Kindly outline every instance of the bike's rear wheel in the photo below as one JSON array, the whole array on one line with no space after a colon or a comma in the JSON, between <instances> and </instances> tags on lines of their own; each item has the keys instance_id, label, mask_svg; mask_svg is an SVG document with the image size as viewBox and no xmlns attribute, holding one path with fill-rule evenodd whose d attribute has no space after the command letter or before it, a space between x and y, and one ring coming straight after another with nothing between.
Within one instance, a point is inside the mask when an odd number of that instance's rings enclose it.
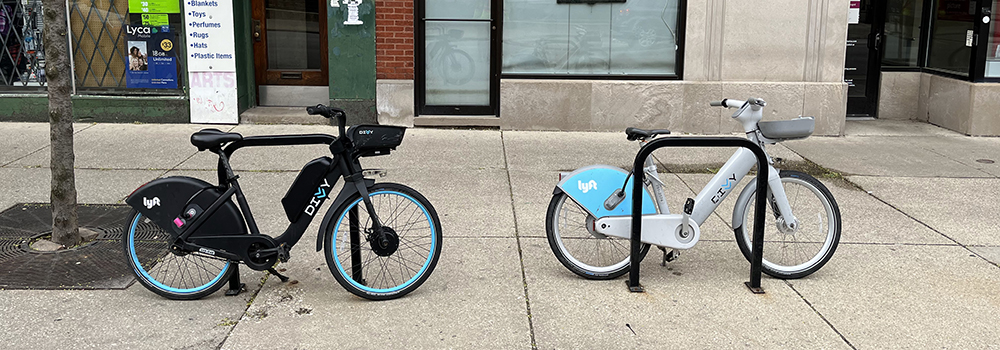
<instances>
[{"instance_id":1,"label":"bike's rear wheel","mask_svg":"<svg viewBox=\"0 0 1000 350\"><path fill-rule=\"evenodd\" d=\"M798 227L793 230L783 227L782 223L784 219L775 214L774 205L768 204L765 215L762 271L773 277L784 279L793 279L805 277L815 272L827 263L833 255L839 242L841 231L841 217L838 206L833 196L823 184L810 175L796 171L782 170L779 175L792 212L798 221ZM742 217L743 225L734 229L737 242L742 253L749 261L751 257L756 192L749 195L741 195L736 204L733 217ZM751 183L745 191L756 191L755 182Z\"/></svg>"},{"instance_id":2,"label":"bike's rear wheel","mask_svg":"<svg viewBox=\"0 0 1000 350\"><path fill-rule=\"evenodd\" d=\"M630 240L603 235L592 231L588 224L595 219L582 207L563 192L553 196L546 215L546 230L548 242L555 256L566 268L580 276L590 279L604 280L617 278L628 272L630 265ZM651 245L643 243L640 250L639 261L644 258Z\"/></svg>"},{"instance_id":3,"label":"bike's rear wheel","mask_svg":"<svg viewBox=\"0 0 1000 350\"><path fill-rule=\"evenodd\" d=\"M394 299L410 293L421 285L433 271L440 256L442 236L440 222L435 210L428 200L416 191L406 186L392 183L379 183L370 189L369 198L383 227L387 245L383 244L378 233L373 230L373 223L364 202L359 194L352 195L334 214L335 222L324 235L326 257L329 268L336 279L344 288L354 294L367 299L376 300ZM356 240L352 240L351 210L356 209L358 224L354 228L357 235Z\"/></svg>"},{"instance_id":4,"label":"bike's rear wheel","mask_svg":"<svg viewBox=\"0 0 1000 350\"><path fill-rule=\"evenodd\" d=\"M184 300L198 299L213 293L227 283L234 269L232 262L197 252L182 252L173 250L171 235L137 212L133 211L127 224L122 241L126 257L139 283L151 291L166 298Z\"/></svg>"}]
</instances>

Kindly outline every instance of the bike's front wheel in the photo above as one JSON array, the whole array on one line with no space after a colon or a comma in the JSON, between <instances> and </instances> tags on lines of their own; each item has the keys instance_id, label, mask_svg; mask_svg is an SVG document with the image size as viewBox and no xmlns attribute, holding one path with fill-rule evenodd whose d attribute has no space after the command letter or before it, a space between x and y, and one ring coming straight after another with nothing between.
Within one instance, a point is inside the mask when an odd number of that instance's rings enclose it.
<instances>
[{"instance_id":1,"label":"bike's front wheel","mask_svg":"<svg viewBox=\"0 0 1000 350\"><path fill-rule=\"evenodd\" d=\"M174 249L172 236L139 213L133 211L125 229L123 240L125 254L130 266L141 285L157 294L170 299L189 300L202 298L215 292L225 284L235 269L231 261L196 252L187 252Z\"/></svg>"},{"instance_id":2,"label":"bike's front wheel","mask_svg":"<svg viewBox=\"0 0 1000 350\"><path fill-rule=\"evenodd\" d=\"M558 193L551 199L546 216L546 233L550 247L557 258L566 268L580 276L590 279L604 280L617 278L628 272L630 265L630 240L603 235L593 230L594 217L564 193ZM650 244L642 244L639 256L641 262L650 248Z\"/></svg>"},{"instance_id":3,"label":"bike's front wheel","mask_svg":"<svg viewBox=\"0 0 1000 350\"><path fill-rule=\"evenodd\" d=\"M773 277L784 279L795 279L810 275L826 264L833 255L838 245L841 233L841 217L838 205L829 190L820 182L810 175L795 171L783 170L779 173L790 208L797 221L793 228L775 210L774 198L769 198L765 216L762 271ZM751 259L754 216L755 212L756 181L752 181L737 200L734 211L734 222L744 223L734 229L736 240L743 255L749 260Z\"/></svg>"},{"instance_id":4,"label":"bike's front wheel","mask_svg":"<svg viewBox=\"0 0 1000 350\"><path fill-rule=\"evenodd\" d=\"M416 191L404 185L391 183L380 183L369 189L369 198L382 226L381 232L375 231L370 215L360 194L352 195L334 214L335 222L324 235L326 257L329 268L336 279L345 289L358 296L373 300L381 300L398 298L418 288L429 276L435 267L440 255L442 236L440 222L435 210L428 200Z\"/></svg>"}]
</instances>

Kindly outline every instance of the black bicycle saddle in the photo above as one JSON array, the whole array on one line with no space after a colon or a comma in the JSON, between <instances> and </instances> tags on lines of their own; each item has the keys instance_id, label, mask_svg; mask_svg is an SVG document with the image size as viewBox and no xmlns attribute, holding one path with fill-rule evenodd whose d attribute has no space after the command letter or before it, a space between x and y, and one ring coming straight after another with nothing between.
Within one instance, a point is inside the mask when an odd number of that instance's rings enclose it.
<instances>
[{"instance_id":1,"label":"black bicycle saddle","mask_svg":"<svg viewBox=\"0 0 1000 350\"><path fill-rule=\"evenodd\" d=\"M221 146L229 142L238 141L243 139L242 135L238 133L228 133L215 129L203 129L191 135L191 143L201 151Z\"/></svg>"},{"instance_id":2,"label":"black bicycle saddle","mask_svg":"<svg viewBox=\"0 0 1000 350\"><path fill-rule=\"evenodd\" d=\"M646 139L662 134L666 135L672 133L666 129L662 129L646 130L632 127L628 127L625 131L628 137L628 140L633 141L640 139Z\"/></svg>"}]
</instances>

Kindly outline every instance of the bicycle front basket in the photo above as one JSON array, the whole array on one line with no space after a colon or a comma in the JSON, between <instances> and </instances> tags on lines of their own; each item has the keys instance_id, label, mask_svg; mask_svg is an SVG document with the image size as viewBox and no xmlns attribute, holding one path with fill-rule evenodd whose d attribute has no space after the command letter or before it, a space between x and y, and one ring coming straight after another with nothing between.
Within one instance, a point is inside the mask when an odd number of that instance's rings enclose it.
<instances>
[{"instance_id":1,"label":"bicycle front basket","mask_svg":"<svg viewBox=\"0 0 1000 350\"><path fill-rule=\"evenodd\" d=\"M358 156L363 157L385 155L390 153L390 150L394 150L401 144L406 128L404 127L381 125L357 125L351 127L347 132L348 137L353 143Z\"/></svg>"}]
</instances>

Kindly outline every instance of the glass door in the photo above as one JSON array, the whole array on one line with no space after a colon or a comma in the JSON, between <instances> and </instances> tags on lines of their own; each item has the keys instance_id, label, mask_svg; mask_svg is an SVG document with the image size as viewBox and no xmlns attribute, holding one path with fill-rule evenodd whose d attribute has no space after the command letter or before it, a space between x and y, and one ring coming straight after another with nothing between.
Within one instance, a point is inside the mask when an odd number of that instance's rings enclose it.
<instances>
[{"instance_id":1,"label":"glass door","mask_svg":"<svg viewBox=\"0 0 1000 350\"><path fill-rule=\"evenodd\" d=\"M885 10L885 5L883 1L864 0L851 0L847 42L845 69L844 79L848 86L847 117L876 117L880 84L881 57Z\"/></svg>"},{"instance_id":2,"label":"glass door","mask_svg":"<svg viewBox=\"0 0 1000 350\"><path fill-rule=\"evenodd\" d=\"M496 40L497 26L494 21L496 8L491 0L429 0L415 2L420 18L416 21L415 94L417 115L497 115L499 79L492 57L496 57Z\"/></svg>"}]
</instances>

